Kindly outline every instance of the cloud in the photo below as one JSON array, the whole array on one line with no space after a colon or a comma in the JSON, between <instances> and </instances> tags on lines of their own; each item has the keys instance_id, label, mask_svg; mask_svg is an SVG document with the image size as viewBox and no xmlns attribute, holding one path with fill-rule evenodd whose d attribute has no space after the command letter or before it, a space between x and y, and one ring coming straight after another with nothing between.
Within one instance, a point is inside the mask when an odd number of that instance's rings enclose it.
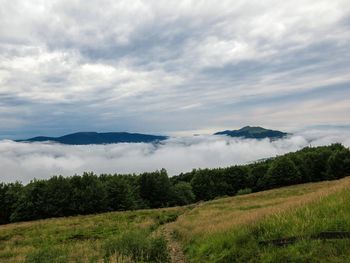
<instances>
[{"instance_id":1,"label":"cloud","mask_svg":"<svg viewBox=\"0 0 350 263\"><path fill-rule=\"evenodd\" d=\"M350 39L349 22L350 8L347 0L327 1L300 0L291 2L271 0L267 1L195 1L185 0L173 2L135 0L131 1L117 1L107 0L97 1L65 0L45 1L41 0L25 1L13 0L2 3L0 10L0 105L1 122L0 127L3 134L27 137L40 133L44 135L58 135L79 130L82 126L88 130L125 130L145 132L183 132L187 130L211 130L216 127L229 128L239 127L241 123L251 123L257 119L262 123L271 124L263 113L250 118L237 105L257 114L267 111L273 111L275 107L288 101L294 109L301 103L312 112L312 118L305 117L303 121L289 112L273 123L275 128L287 126L283 119L290 119L294 129L313 121L317 124L330 122L322 119L323 113L312 108L313 100L301 97L292 103L287 97L328 87L328 94L320 93L317 98L321 104L336 104L339 98L330 95L338 85L349 85L350 55L349 51ZM249 102L255 99L271 101L262 108ZM339 124L349 123L348 117L333 122ZM340 111L343 116L349 110L345 105ZM342 96L349 97L349 90Z\"/></svg>"},{"instance_id":2,"label":"cloud","mask_svg":"<svg viewBox=\"0 0 350 263\"><path fill-rule=\"evenodd\" d=\"M243 164L263 158L271 157L300 149L308 145L317 146L340 142L349 147L350 143L349 137L350 133L348 128L326 128L319 127L296 133L291 137L274 141L249 139L245 140L223 136L200 136L171 138L163 143L159 144L149 144L141 143L131 144L127 143L103 145L71 146L67 145L43 143L22 143L5 140L0 142L0 153L1 181L8 182L18 180L26 183L35 178L47 178L60 174L66 176L80 174L85 171L93 171L97 173L139 173L163 168L167 169L170 175L175 175L196 168L206 168L223 167L238 164Z\"/></svg>"}]
</instances>

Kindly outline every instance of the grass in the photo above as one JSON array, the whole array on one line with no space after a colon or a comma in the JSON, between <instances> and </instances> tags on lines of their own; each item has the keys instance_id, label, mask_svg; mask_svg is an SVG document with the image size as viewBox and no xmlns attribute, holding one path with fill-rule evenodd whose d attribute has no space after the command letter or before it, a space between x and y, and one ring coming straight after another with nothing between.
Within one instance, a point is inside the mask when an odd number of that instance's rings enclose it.
<instances>
[{"instance_id":1,"label":"grass","mask_svg":"<svg viewBox=\"0 0 350 263\"><path fill-rule=\"evenodd\" d=\"M194 244L189 245L188 253L192 262L350 262L350 239L338 240L314 240L307 238L324 231L350 231L350 191L347 189L322 198L318 202L273 215L253 225L245 225L240 228L234 229L225 233L219 233L208 236ZM281 238L292 236L302 237L303 239L293 244L283 247L279 247L272 245L260 245L259 241Z\"/></svg>"},{"instance_id":2,"label":"grass","mask_svg":"<svg viewBox=\"0 0 350 263\"><path fill-rule=\"evenodd\" d=\"M184 212L187 208L168 208L170 209L147 210L124 212L107 213L96 215L71 217L36 221L5 225L0 227L0 262L120 262L136 261L151 262L167 262L168 255L164 238L161 236L153 236L153 232L166 221L176 217L180 214Z\"/></svg>"},{"instance_id":3,"label":"grass","mask_svg":"<svg viewBox=\"0 0 350 263\"><path fill-rule=\"evenodd\" d=\"M259 241L294 236L309 236L323 231L338 230L350 231L350 177L335 181L300 185L272 190L248 195L222 199L204 203L182 216L171 226L175 235L183 247L190 262L350 262L350 240L324 241L310 241L306 239L286 247L265 246L259 245Z\"/></svg>"},{"instance_id":4,"label":"grass","mask_svg":"<svg viewBox=\"0 0 350 263\"><path fill-rule=\"evenodd\" d=\"M350 177L341 180L292 186L256 193L224 198L183 207L149 210L107 213L96 215L61 218L19 223L0 226L0 262L164 262L169 262L169 252L167 248L167 239L161 234L165 227L183 248L189 262L350 262L350 240L323 241L315 240L309 241L307 237L328 230L350 230ZM269 245L260 245L259 241L290 236L301 236L306 237L292 245L281 247Z\"/></svg>"}]
</instances>

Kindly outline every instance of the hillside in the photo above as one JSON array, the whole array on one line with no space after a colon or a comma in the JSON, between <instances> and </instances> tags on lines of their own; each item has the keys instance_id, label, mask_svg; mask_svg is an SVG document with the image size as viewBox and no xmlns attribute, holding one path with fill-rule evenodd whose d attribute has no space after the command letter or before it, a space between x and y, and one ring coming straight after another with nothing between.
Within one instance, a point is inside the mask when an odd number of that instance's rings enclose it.
<instances>
[{"instance_id":1,"label":"hillside","mask_svg":"<svg viewBox=\"0 0 350 263\"><path fill-rule=\"evenodd\" d=\"M174 208L105 213L97 215L81 216L43 220L4 225L0 229L0 262L104 262L135 262L139 261L150 262L167 262L172 258L174 262L186 262L181 258L184 254L189 262L286 262L342 262L350 256L350 240L314 241L302 240L290 246L280 247L259 245L259 241L298 235L306 237L322 231L337 230L350 230L350 177L338 180L292 186L245 195L225 198Z\"/></svg>"},{"instance_id":2,"label":"hillside","mask_svg":"<svg viewBox=\"0 0 350 263\"><path fill-rule=\"evenodd\" d=\"M123 143L148 143L161 141L167 139L167 136L162 136L143 134L136 133L118 132L101 133L93 132L79 132L75 133L66 135L59 137L49 137L41 136L19 141L24 142L41 142L48 141L71 145L77 145L100 144Z\"/></svg>"},{"instance_id":3,"label":"hillside","mask_svg":"<svg viewBox=\"0 0 350 263\"><path fill-rule=\"evenodd\" d=\"M238 130L227 130L215 133L214 135L226 135L232 137L239 137L253 139L265 139L263 138L277 139L282 138L288 135L288 133L282 132L280 131L267 129L260 127L258 127L246 126Z\"/></svg>"}]
</instances>

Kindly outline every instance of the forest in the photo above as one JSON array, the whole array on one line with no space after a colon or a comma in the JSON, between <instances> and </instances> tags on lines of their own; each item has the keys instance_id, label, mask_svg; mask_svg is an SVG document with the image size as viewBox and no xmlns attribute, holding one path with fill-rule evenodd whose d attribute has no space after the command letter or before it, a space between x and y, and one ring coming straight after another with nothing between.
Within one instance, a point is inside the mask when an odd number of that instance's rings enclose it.
<instances>
[{"instance_id":1,"label":"forest","mask_svg":"<svg viewBox=\"0 0 350 263\"><path fill-rule=\"evenodd\" d=\"M327 146L313 147L307 147L299 151L244 165L237 165L225 168L207 169L195 169L189 172L170 177L165 169L139 174L105 174L97 175L91 172L87 172L81 175L75 175L70 177L54 176L47 180L33 180L24 186L21 182L9 183L0 183L0 224L57 217L100 213L102 212L132 210L150 208L158 208L190 204L195 202L209 200L219 197L245 194L274 188L302 183L339 179L350 175L350 150L339 143Z\"/></svg>"}]
</instances>

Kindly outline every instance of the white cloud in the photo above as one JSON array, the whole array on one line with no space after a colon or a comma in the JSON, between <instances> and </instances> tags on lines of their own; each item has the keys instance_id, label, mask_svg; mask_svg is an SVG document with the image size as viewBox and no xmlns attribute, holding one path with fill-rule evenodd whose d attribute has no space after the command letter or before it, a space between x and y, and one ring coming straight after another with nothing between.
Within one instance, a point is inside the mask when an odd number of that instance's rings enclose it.
<instances>
[{"instance_id":1,"label":"white cloud","mask_svg":"<svg viewBox=\"0 0 350 263\"><path fill-rule=\"evenodd\" d=\"M297 133L289 138L274 141L264 140L244 140L231 138L223 136L203 136L172 138L158 145L140 143L134 144L125 143L121 144L77 146L41 143L19 143L11 141L0 141L0 153L1 181L5 182L19 180L26 183L34 178L48 178L53 175L61 174L67 176L86 171L93 171L97 173L137 173L164 168L172 175L191 170L193 168L206 168L221 167L250 162L262 158L271 157L300 149L311 144L315 146L328 144L336 142L341 142L350 147L349 131L336 129L332 130L327 130L313 130Z\"/></svg>"},{"instance_id":2,"label":"white cloud","mask_svg":"<svg viewBox=\"0 0 350 263\"><path fill-rule=\"evenodd\" d=\"M146 129L159 130L177 121L177 128L171 128L170 133L186 129L189 122L195 125L192 130L211 129L216 126L236 126L244 121L252 122L254 118L247 120L242 111L236 113L235 122L208 123L204 113L199 120L197 111L206 112L214 121L232 115L233 111L225 105L245 102L252 98L263 99L278 95L287 95L328 86L349 83L350 39L349 21L350 7L348 0L330 0L264 1L209 0L203 1L183 0L179 1L107 0L98 1L62 0L47 1L41 0L25 1L14 0L0 2L0 103L6 95L10 110L21 99L21 109L28 113L25 123L21 114L15 112L2 118L9 122L23 123L16 131L28 129L28 121L34 130L45 131L64 127L56 115L46 117L45 126L41 126L42 113L62 112L61 117L69 120L73 111L64 112L59 107L80 109L74 112L76 119L84 119L84 114L90 115L91 124L101 122L112 130L118 128L127 129L129 124L121 116L146 125ZM323 122L321 112L312 109L318 123ZM294 127L299 127L305 124L294 118ZM261 111L258 106L250 105L252 110ZM74 128L87 125L81 121ZM66 130L72 127L65 123ZM343 124L350 119L342 119ZM198 123L206 123L206 128ZM284 126L280 120L277 125ZM320 95L324 101L325 95Z\"/></svg>"}]
</instances>

